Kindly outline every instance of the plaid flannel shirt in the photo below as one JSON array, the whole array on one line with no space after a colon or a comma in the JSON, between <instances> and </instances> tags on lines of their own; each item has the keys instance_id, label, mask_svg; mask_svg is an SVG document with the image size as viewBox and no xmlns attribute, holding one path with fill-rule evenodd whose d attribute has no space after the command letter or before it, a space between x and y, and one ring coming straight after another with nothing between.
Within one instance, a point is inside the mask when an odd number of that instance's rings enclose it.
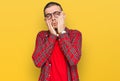
<instances>
[{"instance_id":1,"label":"plaid flannel shirt","mask_svg":"<svg viewBox=\"0 0 120 81\"><path fill-rule=\"evenodd\" d=\"M42 31L37 34L36 40L35 49L33 53L32 58L34 62L34 63L37 67L41 68L41 73L39 79L39 81L48 81L50 70L51 65L49 59L50 55L51 56L54 46L56 39L58 39L60 48L65 56L67 60L66 62L67 66L68 81L79 81L78 71L77 70L77 64L80 59L81 55L81 48L82 40L82 36L81 32L80 32L76 30L71 30L66 27L66 29L65 27L66 33L58 35L60 36L58 37L52 34L48 31Z\"/></svg>"}]
</instances>

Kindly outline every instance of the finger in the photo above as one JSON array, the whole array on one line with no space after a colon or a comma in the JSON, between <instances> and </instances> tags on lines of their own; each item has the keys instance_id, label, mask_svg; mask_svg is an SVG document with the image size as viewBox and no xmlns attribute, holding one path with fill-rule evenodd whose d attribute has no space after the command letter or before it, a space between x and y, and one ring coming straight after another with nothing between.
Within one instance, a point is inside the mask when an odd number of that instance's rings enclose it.
<instances>
[{"instance_id":1,"label":"finger","mask_svg":"<svg viewBox=\"0 0 120 81\"><path fill-rule=\"evenodd\" d=\"M56 34L56 32L52 26L51 23L51 21L48 21L48 25L49 29L52 33Z\"/></svg>"},{"instance_id":2,"label":"finger","mask_svg":"<svg viewBox=\"0 0 120 81\"><path fill-rule=\"evenodd\" d=\"M47 24L49 29L51 28L51 24L50 20L47 20Z\"/></svg>"},{"instance_id":3,"label":"finger","mask_svg":"<svg viewBox=\"0 0 120 81\"><path fill-rule=\"evenodd\" d=\"M64 19L62 14L58 19L58 25L60 25L64 24Z\"/></svg>"}]
</instances>

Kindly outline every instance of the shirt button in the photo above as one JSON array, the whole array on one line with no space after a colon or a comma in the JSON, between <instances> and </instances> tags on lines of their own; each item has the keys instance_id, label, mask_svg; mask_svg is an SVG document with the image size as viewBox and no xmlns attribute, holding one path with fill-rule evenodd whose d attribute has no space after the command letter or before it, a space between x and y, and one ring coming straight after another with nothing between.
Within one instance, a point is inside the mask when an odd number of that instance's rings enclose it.
<instances>
[{"instance_id":1,"label":"shirt button","mask_svg":"<svg viewBox=\"0 0 120 81\"><path fill-rule=\"evenodd\" d=\"M48 36L47 34L46 37Z\"/></svg>"},{"instance_id":2,"label":"shirt button","mask_svg":"<svg viewBox=\"0 0 120 81\"><path fill-rule=\"evenodd\" d=\"M52 75L49 74L48 76L50 77Z\"/></svg>"},{"instance_id":3,"label":"shirt button","mask_svg":"<svg viewBox=\"0 0 120 81\"><path fill-rule=\"evenodd\" d=\"M48 65L51 66L51 64Z\"/></svg>"}]
</instances>

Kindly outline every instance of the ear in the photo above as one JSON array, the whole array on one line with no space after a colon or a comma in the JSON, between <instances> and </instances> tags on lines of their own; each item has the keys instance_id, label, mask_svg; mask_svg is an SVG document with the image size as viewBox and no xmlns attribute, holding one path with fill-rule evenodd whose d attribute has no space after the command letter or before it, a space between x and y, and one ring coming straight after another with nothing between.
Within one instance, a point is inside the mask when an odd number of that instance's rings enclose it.
<instances>
[{"instance_id":1,"label":"ear","mask_svg":"<svg viewBox=\"0 0 120 81\"><path fill-rule=\"evenodd\" d=\"M47 21L46 20L48 19L44 18L45 23L47 24Z\"/></svg>"},{"instance_id":2,"label":"ear","mask_svg":"<svg viewBox=\"0 0 120 81\"><path fill-rule=\"evenodd\" d=\"M46 18L44 16L44 21L46 21Z\"/></svg>"},{"instance_id":3,"label":"ear","mask_svg":"<svg viewBox=\"0 0 120 81\"><path fill-rule=\"evenodd\" d=\"M66 14L62 11L63 16L64 20L66 18Z\"/></svg>"}]
</instances>

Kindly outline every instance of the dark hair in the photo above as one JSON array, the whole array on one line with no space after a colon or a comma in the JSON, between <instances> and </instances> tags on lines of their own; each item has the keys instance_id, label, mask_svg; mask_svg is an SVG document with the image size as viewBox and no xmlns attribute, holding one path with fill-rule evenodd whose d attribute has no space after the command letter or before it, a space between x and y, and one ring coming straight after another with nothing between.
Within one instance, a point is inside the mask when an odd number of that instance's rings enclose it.
<instances>
[{"instance_id":1,"label":"dark hair","mask_svg":"<svg viewBox=\"0 0 120 81\"><path fill-rule=\"evenodd\" d=\"M55 2L49 2L49 4L48 2L44 8L44 12L43 10L44 14L45 17L45 9L52 6L56 5L60 7L61 11L63 11L62 7L59 3Z\"/></svg>"}]
</instances>

